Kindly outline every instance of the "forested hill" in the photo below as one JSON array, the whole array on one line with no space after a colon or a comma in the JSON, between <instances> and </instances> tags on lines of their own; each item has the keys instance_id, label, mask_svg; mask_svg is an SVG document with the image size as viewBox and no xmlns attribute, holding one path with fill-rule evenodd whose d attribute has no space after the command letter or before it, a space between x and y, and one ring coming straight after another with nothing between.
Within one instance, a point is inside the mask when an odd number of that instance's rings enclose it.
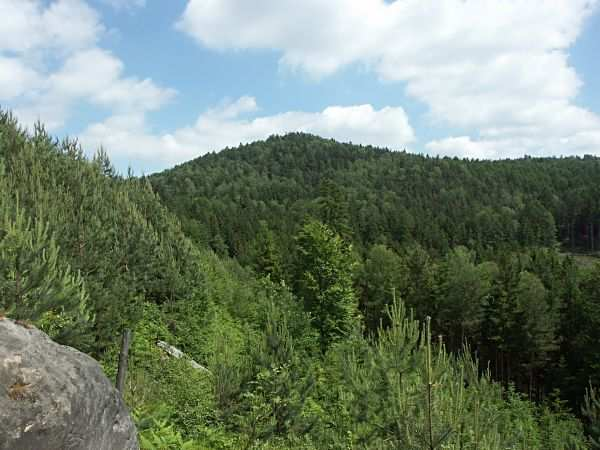
<instances>
[{"instance_id":1,"label":"forested hill","mask_svg":"<svg viewBox=\"0 0 600 450\"><path fill-rule=\"evenodd\" d=\"M331 269L331 254L322 254L312 267L304 258L316 248L306 249L306 234L322 239L318 247L334 237L351 246L352 258L341 258L336 264L347 267L331 276L340 280L349 275L367 334L376 332L394 298L399 297L423 320L430 315L434 331L443 336L446 347L459 352L465 340L498 381L514 384L533 398L542 399L557 390L578 409L588 381L599 382L600 352L595 344L600 337L600 265L595 265L600 231L600 159L594 157L574 158L526 158L514 160L486 161L428 157L336 142L309 135L295 133L209 154L149 178L164 203L181 218L185 232L202 246L209 246L221 255L231 257L273 280L283 280L299 298L307 299L306 283L318 283L321 294L331 287L321 277ZM574 259L567 255L587 253Z\"/></svg>"},{"instance_id":2,"label":"forested hill","mask_svg":"<svg viewBox=\"0 0 600 450\"><path fill-rule=\"evenodd\" d=\"M374 189L387 177L396 177L383 162L410 161L429 179L428 159L348 146L301 135L270 139L267 143L210 156L171 172L199 166L178 189L182 199L188 183L210 214L193 218L198 246L185 235L176 216L163 205L147 179L117 175L103 151L89 161L76 141L56 141L40 126L28 132L8 113L0 112L0 314L40 328L55 340L86 352L100 361L107 375L114 379L120 336L125 327L134 330L124 397L136 420L142 449L247 450L385 449L584 450L600 439L600 398L588 382L598 385L600 310L598 306L600 267L584 271L550 249L496 255L496 260L482 261L464 247L454 247L441 259L412 244L405 247L382 226L378 233L401 249L370 245L362 261L349 244L362 225L353 221L352 192L378 199ZM257 217L251 206L261 202L265 220L256 239L239 234L239 243L255 250L246 254L254 270L242 266L234 258L220 257L201 243L204 238L215 244L228 225L232 236ZM252 153L275 154L282 161L267 171L251 160ZM158 340L181 349L187 358L176 359L161 350ZM589 161L571 161L583 187ZM313 149L314 180L308 169L295 164ZM517 214L523 215L529 197L523 192L521 202L511 200ZM391 204L411 197L399 189L383 196L398 196ZM418 220L416 207L405 206L407 220ZM304 147L287 154L287 141L303 143ZM470 163L447 161L449 165L471 172ZM472 356L495 362L487 372ZM275 238L291 248L286 262ZM475 351L460 351L462 337L470 341ZM323 218L293 222L311 211ZM277 228L295 231L294 238L273 232ZM532 240L541 239L543 228L536 228ZM200 196L203 183L213 196ZM410 233L419 233L420 223L413 223ZM364 184L353 178L364 170ZM569 409L563 399L568 398L577 409ZM396 217L392 209L381 217ZM408 305L424 320L416 320ZM431 191L421 197L440 195Z\"/></svg>"},{"instance_id":3,"label":"forested hill","mask_svg":"<svg viewBox=\"0 0 600 450\"><path fill-rule=\"evenodd\" d=\"M196 241L209 243L215 249L244 259L262 221L279 235L293 235L307 213L327 222L345 221L354 242L362 249L375 242L394 244L415 241L427 248L443 253L450 247L460 244L479 249L503 246L551 245L555 239L579 249L595 249L600 234L600 159L592 157L578 158L531 158L497 161L482 161L427 157L335 142L304 134L290 134L204 156L151 177L151 182L168 206L182 218L186 230Z\"/></svg>"}]
</instances>

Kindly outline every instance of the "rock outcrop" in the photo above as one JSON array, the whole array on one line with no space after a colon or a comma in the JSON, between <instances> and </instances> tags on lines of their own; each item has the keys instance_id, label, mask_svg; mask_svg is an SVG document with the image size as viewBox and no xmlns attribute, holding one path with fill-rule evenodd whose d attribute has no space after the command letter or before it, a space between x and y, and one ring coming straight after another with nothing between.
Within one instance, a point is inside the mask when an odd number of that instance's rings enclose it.
<instances>
[{"instance_id":1,"label":"rock outcrop","mask_svg":"<svg viewBox=\"0 0 600 450\"><path fill-rule=\"evenodd\" d=\"M187 357L182 351L175 347L163 341L159 340L155 344L169 355L174 357L177 359L183 359L187 360L190 366L195 369L211 374L210 370L198 363L194 360Z\"/></svg>"},{"instance_id":2,"label":"rock outcrop","mask_svg":"<svg viewBox=\"0 0 600 450\"><path fill-rule=\"evenodd\" d=\"M56 344L38 329L0 318L0 450L139 450L135 427L120 395L103 373L98 363L90 357L72 348Z\"/></svg>"}]
</instances>

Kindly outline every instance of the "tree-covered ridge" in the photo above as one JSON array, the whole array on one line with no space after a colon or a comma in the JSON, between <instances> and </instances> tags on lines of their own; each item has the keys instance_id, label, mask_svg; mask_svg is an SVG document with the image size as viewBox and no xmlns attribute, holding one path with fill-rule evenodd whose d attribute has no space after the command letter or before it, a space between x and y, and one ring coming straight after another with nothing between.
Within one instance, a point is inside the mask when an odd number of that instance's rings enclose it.
<instances>
[{"instance_id":1,"label":"tree-covered ridge","mask_svg":"<svg viewBox=\"0 0 600 450\"><path fill-rule=\"evenodd\" d=\"M469 350L449 353L446 348L461 345L446 337L439 339L436 328L454 336L479 328L479 304L469 301L460 324L440 322L443 316L417 321L400 297L404 297L419 315L437 303L435 293L443 292L448 299L445 308L458 309L459 292L474 280L478 282L469 292L469 299L485 298L501 280L530 303L518 303L520 308L547 311L544 287L564 265L551 262L552 253L495 262L476 261L468 249L455 248L442 260L434 259L420 247L407 247L397 251L381 244L369 247L363 258L350 244L354 232L345 206L323 195L314 205L316 218L300 222L289 237L290 256L282 254L279 234L264 220L250 245L255 273L192 242L183 234L177 218L162 205L146 179L116 175L102 151L90 162L73 141L56 142L40 126L30 133L23 131L8 113L0 114L0 313L34 323L59 341L85 350L101 360L109 376L114 375L119 335L124 327L132 327L134 334L125 398L136 415L143 449L479 449L560 450L589 448L582 424L555 395L535 404L513 389L497 382L476 364ZM589 278L576 276L570 289L587 309L594 304L582 301L597 292L592 271ZM185 360L170 359L156 345L158 339L177 346L208 370L196 370ZM587 426L596 440L600 407L592 389L586 404ZM540 341L539 352L554 351L554 341L547 347L548 327L531 326ZM521 310L506 302L497 310L517 318ZM530 361L528 353L517 354L515 362ZM574 321L581 325L579 316L588 310L574 310ZM336 192L335 184L321 189ZM211 225L198 221L199 230ZM595 358L592 348L584 357Z\"/></svg>"},{"instance_id":2,"label":"tree-covered ridge","mask_svg":"<svg viewBox=\"0 0 600 450\"><path fill-rule=\"evenodd\" d=\"M596 285L600 284L600 265L580 265L564 251L595 252L598 237L600 160L596 158L529 158L501 161L478 161L432 158L335 142L304 134L291 134L205 156L150 178L167 205L181 217L185 229L195 240L237 260L274 280L283 280L304 303L321 331L343 316L344 308L323 310L322 304L357 302L364 335L378 334L380 325L389 326L387 311L396 295L412 308L419 320L431 317L433 330L442 337L447 349L460 354L464 342L489 370L492 378L507 386L512 385L532 399L563 398L578 410L589 382L597 383L600 354L596 351L600 318ZM323 259L324 252L333 245L328 232L352 247ZM346 277L353 278L354 291L343 296ZM306 261L307 234L313 235L308 247L318 240ZM331 270L332 261L345 260L342 269ZM333 287L327 282L328 274L341 282Z\"/></svg>"},{"instance_id":3,"label":"tree-covered ridge","mask_svg":"<svg viewBox=\"0 0 600 450\"><path fill-rule=\"evenodd\" d=\"M14 233L26 236L33 233L34 241L29 251L35 254L36 247L47 246L42 259L55 258L58 251L63 266L76 275L86 293L92 340L90 350L101 351L116 338L123 327L139 319L142 302L171 303L192 296L202 285L200 265L196 250L182 234L176 221L159 202L146 182L132 177L122 178L116 176L105 155L101 153L91 162L87 161L78 145L73 141L56 142L38 126L30 136L21 130L10 116L3 113L0 119L0 163L2 167L2 186L3 204L15 226L21 228ZM17 257L14 261L14 276L17 281L22 270L27 272L29 267ZM7 245L19 245L18 238L7 242L7 235L3 241ZM60 270L54 266L47 270Z\"/></svg>"},{"instance_id":4,"label":"tree-covered ridge","mask_svg":"<svg viewBox=\"0 0 600 450\"><path fill-rule=\"evenodd\" d=\"M327 221L318 202L327 200L345 210L349 229L355 243L363 249L376 242L392 244L415 241L427 248L443 253L453 246L464 245L479 249L504 246L515 247L552 244L555 239L578 248L595 249L600 233L600 160L594 157L576 158L532 158L498 161L482 161L427 157L335 142L304 134L290 134L204 156L151 177L151 181L162 198L182 219L186 232L198 242L209 243L216 251L227 252L243 260L252 251L250 247L262 221L281 235L293 235L307 213Z\"/></svg>"}]
</instances>

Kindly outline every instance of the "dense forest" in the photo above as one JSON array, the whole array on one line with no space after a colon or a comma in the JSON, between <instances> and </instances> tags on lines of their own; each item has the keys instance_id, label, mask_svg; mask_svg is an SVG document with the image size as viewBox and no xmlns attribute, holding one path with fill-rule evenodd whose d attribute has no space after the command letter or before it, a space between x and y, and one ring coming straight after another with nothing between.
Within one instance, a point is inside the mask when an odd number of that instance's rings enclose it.
<instances>
[{"instance_id":1,"label":"dense forest","mask_svg":"<svg viewBox=\"0 0 600 450\"><path fill-rule=\"evenodd\" d=\"M52 139L41 126L26 132L8 112L0 114L0 313L38 326L58 342L74 346L100 360L108 376L114 377L120 332L127 327L135 330L125 400L135 415L143 449L546 449L550 450L600 448L600 398L593 387L600 384L600 265L593 259L600 231L600 159L538 159L490 162L430 158L342 144L298 133L212 154L151 177L119 176L102 150L89 161L76 141ZM176 346L197 363L168 357L156 343L160 340Z\"/></svg>"},{"instance_id":2,"label":"dense forest","mask_svg":"<svg viewBox=\"0 0 600 450\"><path fill-rule=\"evenodd\" d=\"M245 262L252 258L253 244L263 221L279 240L279 244L287 251L291 238L307 216L313 216L338 229L362 254L375 242L397 249L414 242L438 256L461 244L483 254L494 253L497 249L514 250L537 246L550 247L558 242L568 249L594 252L600 244L600 159L595 157L575 158L531 158L499 161L425 157L406 153L340 143L305 134L290 134L201 157L151 177L152 184L169 206L181 219L186 233L197 242L210 245L215 251L233 256Z\"/></svg>"},{"instance_id":3,"label":"dense forest","mask_svg":"<svg viewBox=\"0 0 600 450\"><path fill-rule=\"evenodd\" d=\"M600 159L592 157L479 161L427 157L341 143L304 134L291 134L205 156L149 178L167 205L181 218L186 234L202 246L210 246L219 254L230 256L274 280L284 280L300 298L306 298L298 284L298 234L303 224L315 218L353 247L353 261L358 266L353 281L366 334L377 332L396 293L423 320L430 315L435 333L443 336L446 347L456 353L467 342L472 352L489 366L493 377L505 385L512 383L536 401L558 391L574 408L579 405L589 380L598 384L600 355L593 344L600 340L600 269L594 265L600 229Z\"/></svg>"}]
</instances>

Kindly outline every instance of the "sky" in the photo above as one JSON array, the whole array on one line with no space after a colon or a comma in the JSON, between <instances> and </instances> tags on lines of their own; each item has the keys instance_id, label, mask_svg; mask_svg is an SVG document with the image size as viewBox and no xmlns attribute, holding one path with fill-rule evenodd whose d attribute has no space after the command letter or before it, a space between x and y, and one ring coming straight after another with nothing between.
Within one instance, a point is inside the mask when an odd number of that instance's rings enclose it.
<instances>
[{"instance_id":1,"label":"sky","mask_svg":"<svg viewBox=\"0 0 600 450\"><path fill-rule=\"evenodd\" d=\"M525 155L540 156L600 155L600 0L90 0L0 0L0 107L11 110L29 129L39 119L55 137L75 136L90 156L102 145L120 171L149 173L168 168L206 153L292 131L303 131L346 142L367 144L424 154L473 158L512 158Z\"/></svg>"}]
</instances>

